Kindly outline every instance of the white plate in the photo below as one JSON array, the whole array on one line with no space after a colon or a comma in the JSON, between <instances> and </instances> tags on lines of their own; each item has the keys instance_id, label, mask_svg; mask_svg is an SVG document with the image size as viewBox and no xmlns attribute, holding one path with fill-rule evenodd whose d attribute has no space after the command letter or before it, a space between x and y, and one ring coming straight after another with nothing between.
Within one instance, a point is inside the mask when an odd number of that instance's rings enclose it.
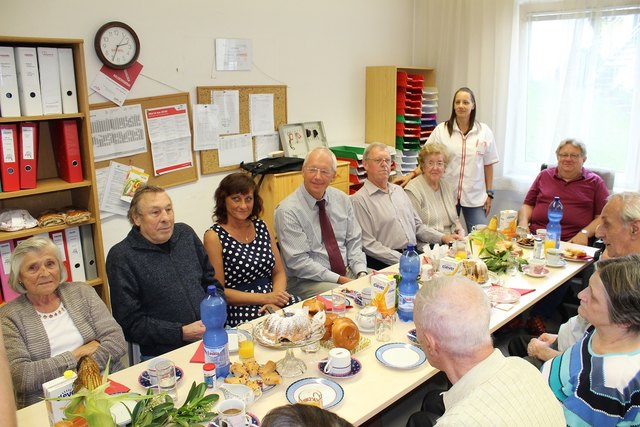
<instances>
[{"instance_id":1,"label":"white plate","mask_svg":"<svg viewBox=\"0 0 640 427\"><path fill-rule=\"evenodd\" d=\"M229 353L236 353L238 350L238 330L236 329L228 329L226 330L228 337L228 345ZM250 336L249 332L244 330L240 330L240 333L249 338L250 338Z\"/></svg>"},{"instance_id":2,"label":"white plate","mask_svg":"<svg viewBox=\"0 0 640 427\"><path fill-rule=\"evenodd\" d=\"M382 346L377 349L375 354L377 359L384 365L389 367L401 369L412 369L420 365L426 361L426 355L420 348L414 345L402 343L390 343Z\"/></svg>"},{"instance_id":3,"label":"white plate","mask_svg":"<svg viewBox=\"0 0 640 427\"><path fill-rule=\"evenodd\" d=\"M302 391L319 391L322 396L323 409L331 408L341 402L344 396L344 390L340 385L330 379L318 378L305 378L295 382L288 387L286 391L286 399L292 404L298 403L298 398Z\"/></svg>"},{"instance_id":4,"label":"white plate","mask_svg":"<svg viewBox=\"0 0 640 427\"><path fill-rule=\"evenodd\" d=\"M556 268L566 267L566 262L564 259L560 259L560 263L556 264L552 264L547 261L546 264L547 267Z\"/></svg>"},{"instance_id":5,"label":"white plate","mask_svg":"<svg viewBox=\"0 0 640 427\"><path fill-rule=\"evenodd\" d=\"M526 265L522 267L522 271L527 275L531 277L539 278L547 276L549 274L549 270L546 268L543 269L543 273L541 274L535 274L531 271L530 270L530 266Z\"/></svg>"},{"instance_id":6,"label":"white plate","mask_svg":"<svg viewBox=\"0 0 640 427\"><path fill-rule=\"evenodd\" d=\"M497 304L512 304L518 302L521 296L521 294L516 290L504 287L493 287L486 290L491 302Z\"/></svg>"},{"instance_id":7,"label":"white plate","mask_svg":"<svg viewBox=\"0 0 640 427\"><path fill-rule=\"evenodd\" d=\"M593 261L594 258L590 256L583 257L579 258L574 258L566 256L563 253L562 255L561 254L562 258L563 259L570 262L584 263L588 262Z\"/></svg>"}]
</instances>

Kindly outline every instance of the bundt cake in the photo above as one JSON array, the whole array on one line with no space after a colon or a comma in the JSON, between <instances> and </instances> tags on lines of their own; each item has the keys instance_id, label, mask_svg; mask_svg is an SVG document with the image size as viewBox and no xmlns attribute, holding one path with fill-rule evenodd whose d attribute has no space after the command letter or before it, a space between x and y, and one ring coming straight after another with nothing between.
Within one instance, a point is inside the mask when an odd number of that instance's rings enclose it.
<instances>
[{"instance_id":1,"label":"bundt cake","mask_svg":"<svg viewBox=\"0 0 640 427\"><path fill-rule=\"evenodd\" d=\"M262 337L273 343L291 342L293 343L303 341L310 338L313 331L312 326L312 321L308 316L308 307L303 309L285 313L279 312L267 315L262 325Z\"/></svg>"}]
</instances>

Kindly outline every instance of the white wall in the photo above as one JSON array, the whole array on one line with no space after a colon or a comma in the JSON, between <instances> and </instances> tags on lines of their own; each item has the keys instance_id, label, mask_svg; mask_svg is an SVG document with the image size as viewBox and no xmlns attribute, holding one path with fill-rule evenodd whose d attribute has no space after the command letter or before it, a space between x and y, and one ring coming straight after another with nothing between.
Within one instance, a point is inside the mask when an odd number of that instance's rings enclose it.
<instances>
[{"instance_id":1,"label":"white wall","mask_svg":"<svg viewBox=\"0 0 640 427\"><path fill-rule=\"evenodd\" d=\"M142 48L139 60L144 67L130 97L135 98L187 91L195 102L195 86L287 84L288 88L288 120L292 122L323 120L330 145L359 144L364 142L365 66L373 65L429 66L412 62L414 0L189 0L180 2L172 0L113 0L106 2L87 0L3 0L0 9L0 34L13 36L84 38L87 80L91 81L101 66L92 47L95 31L107 21L120 20L132 26L140 38ZM200 176L199 182L170 189L178 221L189 223L200 235L211 224L212 194L224 174ZM214 72L214 38L246 38L253 40L254 66L251 72ZM106 254L112 245L123 239L130 227L125 218L103 220L103 231ZM89 103L105 102L99 94L92 94Z\"/></svg>"}]
</instances>

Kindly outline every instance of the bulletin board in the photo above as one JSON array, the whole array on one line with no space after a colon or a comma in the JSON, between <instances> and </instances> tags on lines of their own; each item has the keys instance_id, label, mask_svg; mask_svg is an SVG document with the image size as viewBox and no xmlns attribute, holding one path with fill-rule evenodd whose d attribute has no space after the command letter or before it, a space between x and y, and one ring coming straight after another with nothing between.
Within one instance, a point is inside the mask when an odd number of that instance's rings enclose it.
<instances>
[{"instance_id":1,"label":"bulletin board","mask_svg":"<svg viewBox=\"0 0 640 427\"><path fill-rule=\"evenodd\" d=\"M192 166L188 168L183 169L156 176L153 174L153 163L150 140L146 122L146 119L144 124L147 137L147 152L134 155L96 162L94 167L99 168L108 167L111 160L124 164L131 165L144 169L145 173L149 173L149 178L148 183L154 185L166 188L197 181L198 177L195 154L192 150ZM193 131L192 114L189 93L185 92L176 94L157 96L127 100L123 105L131 105L140 104L143 114L145 109L162 107L180 104L186 104L192 139L189 147L193 147ZM114 107L114 103L108 102L90 105L90 110L95 110Z\"/></svg>"},{"instance_id":2,"label":"bulletin board","mask_svg":"<svg viewBox=\"0 0 640 427\"><path fill-rule=\"evenodd\" d=\"M286 86L282 85L275 85L271 86L205 86L197 87L197 104L210 104L212 101L212 91L218 91L235 90L239 91L239 127L240 133L250 133L249 96L255 94L273 94L274 100L274 132L277 132L280 125L287 123L287 101ZM210 174L237 169L240 165L234 165L222 167L219 164L218 150L215 149L211 150L204 150L200 152L201 175Z\"/></svg>"}]
</instances>

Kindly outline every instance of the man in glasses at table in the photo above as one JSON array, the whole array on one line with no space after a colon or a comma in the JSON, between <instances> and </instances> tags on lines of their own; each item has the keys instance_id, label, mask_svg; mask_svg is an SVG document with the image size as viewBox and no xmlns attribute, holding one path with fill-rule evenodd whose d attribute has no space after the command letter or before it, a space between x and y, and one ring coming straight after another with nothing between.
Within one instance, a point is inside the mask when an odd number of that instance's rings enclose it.
<instances>
[{"instance_id":1,"label":"man in glasses at table","mask_svg":"<svg viewBox=\"0 0 640 427\"><path fill-rule=\"evenodd\" d=\"M337 163L335 155L327 148L322 147L309 151L302 166L303 184L277 206L275 213L275 226L288 280L288 292L305 299L367 274L366 261L361 242L361 230L355 218L352 206L347 195L329 185L336 175Z\"/></svg>"},{"instance_id":2,"label":"man in glasses at table","mask_svg":"<svg viewBox=\"0 0 640 427\"><path fill-rule=\"evenodd\" d=\"M363 154L363 164L367 173L367 178L362 188L353 196L352 201L355 213L362 230L362 239L368 267L375 269L381 269L393 264L398 263L402 252L408 244L416 244L420 249L427 243L440 243L440 235L428 228L422 221L414 209L409 198L400 186L389 182L391 167L391 156L387 145L375 142L368 145Z\"/></svg>"},{"instance_id":3,"label":"man in glasses at table","mask_svg":"<svg viewBox=\"0 0 640 427\"><path fill-rule=\"evenodd\" d=\"M537 229L545 229L548 222L548 208L555 196L559 196L563 206L562 233L561 240L583 245L588 245L588 240L595 236L596 229L600 222L599 217L609 194L606 184L600 176L584 168L584 164L587 159L587 153L585 145L580 141L573 139L566 139L561 141L556 150L558 165L542 170L534 181L525 197L524 202L519 212L519 226L526 228L535 233Z\"/></svg>"}]
</instances>

